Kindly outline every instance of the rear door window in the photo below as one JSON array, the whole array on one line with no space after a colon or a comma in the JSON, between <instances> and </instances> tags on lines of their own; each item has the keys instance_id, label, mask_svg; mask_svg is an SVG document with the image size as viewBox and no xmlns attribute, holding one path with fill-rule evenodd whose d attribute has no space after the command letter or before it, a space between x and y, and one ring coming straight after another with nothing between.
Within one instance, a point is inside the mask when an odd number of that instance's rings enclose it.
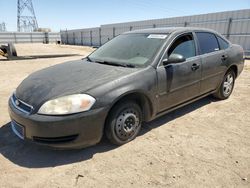
<instances>
[{"instance_id":1,"label":"rear door window","mask_svg":"<svg viewBox=\"0 0 250 188\"><path fill-rule=\"evenodd\" d=\"M220 47L220 49L227 49L229 47L229 43L222 38L218 36L217 36Z\"/></svg>"},{"instance_id":2,"label":"rear door window","mask_svg":"<svg viewBox=\"0 0 250 188\"><path fill-rule=\"evenodd\" d=\"M201 54L211 53L212 52L217 51L219 50L219 46L216 36L214 34L206 32L196 32L196 35L198 39L198 41L200 48Z\"/></svg>"}]
</instances>

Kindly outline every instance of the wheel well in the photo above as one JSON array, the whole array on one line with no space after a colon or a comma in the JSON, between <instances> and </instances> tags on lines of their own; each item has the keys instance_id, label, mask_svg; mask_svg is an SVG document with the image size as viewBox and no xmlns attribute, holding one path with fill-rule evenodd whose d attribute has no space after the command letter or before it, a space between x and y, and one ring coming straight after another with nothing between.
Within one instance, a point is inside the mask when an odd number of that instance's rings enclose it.
<instances>
[{"instance_id":1,"label":"wheel well","mask_svg":"<svg viewBox=\"0 0 250 188\"><path fill-rule=\"evenodd\" d=\"M228 70L229 72L229 70L233 70L235 74L236 78L238 75L238 69L236 65L232 65Z\"/></svg>"},{"instance_id":2,"label":"wheel well","mask_svg":"<svg viewBox=\"0 0 250 188\"><path fill-rule=\"evenodd\" d=\"M108 117L111 110L117 105L119 105L127 101L133 101L139 105L142 111L143 117L143 121L147 121L151 118L153 110L152 108L153 108L152 104L149 98L143 94L139 93L130 93L128 94L123 96L116 101L114 103L110 109L109 111L106 119L107 120ZM105 120L105 124L106 122Z\"/></svg>"}]
</instances>

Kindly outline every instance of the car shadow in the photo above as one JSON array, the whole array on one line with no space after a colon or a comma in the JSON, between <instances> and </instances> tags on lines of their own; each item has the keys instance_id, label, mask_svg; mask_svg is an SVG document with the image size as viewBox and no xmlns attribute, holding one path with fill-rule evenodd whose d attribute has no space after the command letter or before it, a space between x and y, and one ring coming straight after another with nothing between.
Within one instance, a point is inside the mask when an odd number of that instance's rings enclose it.
<instances>
[{"instance_id":1,"label":"car shadow","mask_svg":"<svg viewBox=\"0 0 250 188\"><path fill-rule=\"evenodd\" d=\"M100 153L108 151L117 147L110 144L105 138L98 144L94 146L83 149L75 150L58 150L48 147L40 145L27 141L20 140L16 135L12 132L10 122L0 128L0 153L6 158L12 162L20 166L30 168L38 168L53 167L87 160L93 157L96 153Z\"/></svg>"},{"instance_id":2,"label":"car shadow","mask_svg":"<svg viewBox=\"0 0 250 188\"><path fill-rule=\"evenodd\" d=\"M78 56L82 56L84 55L76 54L54 54L50 55L39 55L23 56L16 56L16 57L14 56L7 59L8 58L4 59L0 59L0 61L4 61L17 60L30 60L35 59L50 58L56 58L63 57Z\"/></svg>"},{"instance_id":3,"label":"car shadow","mask_svg":"<svg viewBox=\"0 0 250 188\"><path fill-rule=\"evenodd\" d=\"M144 124L143 127L142 131L141 131L139 136L144 134L148 132L153 129L165 124L175 119L198 109L203 106L210 104L210 103L220 101L212 96L208 96L206 97L201 99L185 106L168 113L160 117L159 117L152 121Z\"/></svg>"},{"instance_id":4,"label":"car shadow","mask_svg":"<svg viewBox=\"0 0 250 188\"><path fill-rule=\"evenodd\" d=\"M96 154L106 152L117 148L119 147L110 144L105 137L104 137L100 143L94 146L79 150L57 150L47 147L38 145L31 142L23 141L18 138L12 133L10 123L7 123L0 128L0 152L5 158L14 163L20 166L30 168L38 168L53 167L68 164L74 163L87 160L91 158ZM207 97L205 98L181 108L174 111L143 125L141 132L139 136L141 136L146 133L153 129L165 124L177 118L195 110L203 106L216 101L213 97Z\"/></svg>"}]
</instances>

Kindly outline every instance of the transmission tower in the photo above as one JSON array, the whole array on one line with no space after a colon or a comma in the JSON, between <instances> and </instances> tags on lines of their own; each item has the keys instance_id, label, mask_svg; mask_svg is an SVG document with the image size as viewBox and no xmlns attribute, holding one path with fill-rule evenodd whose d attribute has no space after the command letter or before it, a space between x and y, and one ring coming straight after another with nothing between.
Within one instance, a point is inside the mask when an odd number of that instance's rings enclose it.
<instances>
[{"instance_id":1,"label":"transmission tower","mask_svg":"<svg viewBox=\"0 0 250 188\"><path fill-rule=\"evenodd\" d=\"M21 31L26 32L30 32L35 30L39 27L38 26L34 10L32 2L32 0L18 0L17 9L17 29L20 33Z\"/></svg>"},{"instance_id":2,"label":"transmission tower","mask_svg":"<svg viewBox=\"0 0 250 188\"><path fill-rule=\"evenodd\" d=\"M0 32L5 32L6 30L6 26L5 22L1 22L3 23L0 23Z\"/></svg>"}]
</instances>

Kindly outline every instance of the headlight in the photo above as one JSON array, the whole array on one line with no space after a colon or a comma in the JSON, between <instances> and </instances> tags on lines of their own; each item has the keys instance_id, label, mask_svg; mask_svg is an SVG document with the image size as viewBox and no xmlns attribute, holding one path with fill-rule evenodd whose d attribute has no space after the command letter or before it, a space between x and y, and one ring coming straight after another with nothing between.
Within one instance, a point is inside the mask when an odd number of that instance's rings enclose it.
<instances>
[{"instance_id":1,"label":"headlight","mask_svg":"<svg viewBox=\"0 0 250 188\"><path fill-rule=\"evenodd\" d=\"M76 95L71 95L62 97L45 102L41 107L38 112L38 114L56 115L60 115L71 114L80 112L87 111L92 107L96 100L91 96L86 94L74 94Z\"/></svg>"}]
</instances>

